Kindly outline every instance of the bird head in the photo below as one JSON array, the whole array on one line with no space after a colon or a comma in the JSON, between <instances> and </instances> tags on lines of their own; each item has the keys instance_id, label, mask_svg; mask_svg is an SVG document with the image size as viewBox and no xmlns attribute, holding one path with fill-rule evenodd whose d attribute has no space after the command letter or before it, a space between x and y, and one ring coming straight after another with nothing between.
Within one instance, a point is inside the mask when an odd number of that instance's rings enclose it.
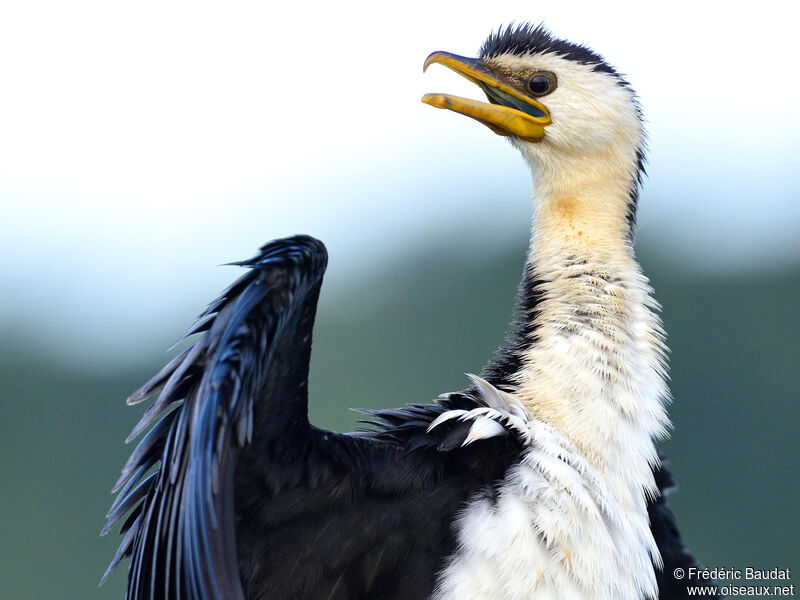
<instances>
[{"instance_id":1,"label":"bird head","mask_svg":"<svg viewBox=\"0 0 800 600\"><path fill-rule=\"evenodd\" d=\"M509 26L490 35L482 47L478 58L468 58L445 52L434 52L425 60L424 69L435 63L442 64L477 84L488 97L487 103L445 94L426 94L421 101L435 107L448 109L478 120L499 135L506 136L517 146L535 171L553 164L561 164L573 168L578 161L592 170L609 161L631 165L630 174L637 183L643 158L644 138L641 115L635 94L628 84L602 57L586 47L556 38L544 27L525 24L517 27Z\"/></svg>"}]
</instances>

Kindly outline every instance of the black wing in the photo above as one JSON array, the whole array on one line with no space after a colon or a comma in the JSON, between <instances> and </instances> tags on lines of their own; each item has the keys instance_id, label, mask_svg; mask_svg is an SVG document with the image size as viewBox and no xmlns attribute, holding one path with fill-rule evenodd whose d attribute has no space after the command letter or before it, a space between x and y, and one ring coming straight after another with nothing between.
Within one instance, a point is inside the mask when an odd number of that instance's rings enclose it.
<instances>
[{"instance_id":1,"label":"black wing","mask_svg":"<svg viewBox=\"0 0 800 600\"><path fill-rule=\"evenodd\" d=\"M109 571L125 556L131 556L127 598L131 600L150 598L244 599L236 556L234 480L238 451L252 440L255 431L263 441L308 428L306 387L312 328L320 285L328 257L322 243L305 235L267 243L256 257L240 264L251 269L209 306L191 332L204 334L127 400L132 405L156 394L160 394L130 435L130 440L152 426L129 458L115 489L120 491L109 512L105 533L125 516L122 528L124 538Z\"/></svg>"},{"instance_id":2,"label":"black wing","mask_svg":"<svg viewBox=\"0 0 800 600\"><path fill-rule=\"evenodd\" d=\"M520 445L510 435L462 447L470 427L454 420L428 433L428 424L446 409L478 407L479 399L459 393L441 402L375 415L389 427L371 433L337 434L311 427L307 418L307 381L313 321L326 258L324 246L312 238L299 236L269 243L256 258L241 264L251 269L207 309L191 332L203 335L128 400L132 404L159 394L130 437L148 430L124 468L104 533L121 521L124 538L109 570L130 555L127 600L290 598L342 600L423 598L431 595L437 573L456 546L452 522L466 498L502 475Z\"/></svg>"},{"instance_id":3,"label":"black wing","mask_svg":"<svg viewBox=\"0 0 800 600\"><path fill-rule=\"evenodd\" d=\"M518 456L522 444L511 433L464 446L471 425L454 419L429 432L429 425L446 410L470 410L482 404L474 389L452 394L435 403L411 405L403 409L372 412L382 424L372 433L341 435L313 428L307 421L307 379L314 314L327 258L323 244L313 238L299 236L268 243L255 258L240 264L251 269L207 309L191 332L203 335L128 400L132 404L159 394L129 437L134 438L149 428L124 468L104 533L122 520L123 541L106 574L126 556L131 556L127 600L194 598L206 600L257 598L400 599L429 597L445 558L456 549L452 523L464 501L478 490L489 490ZM651 525L666 565L658 581L662 599L684 597L685 591L667 576L676 567L696 563L683 547L663 497L650 503ZM662 492L672 484L667 472L655 473Z\"/></svg>"}]
</instances>

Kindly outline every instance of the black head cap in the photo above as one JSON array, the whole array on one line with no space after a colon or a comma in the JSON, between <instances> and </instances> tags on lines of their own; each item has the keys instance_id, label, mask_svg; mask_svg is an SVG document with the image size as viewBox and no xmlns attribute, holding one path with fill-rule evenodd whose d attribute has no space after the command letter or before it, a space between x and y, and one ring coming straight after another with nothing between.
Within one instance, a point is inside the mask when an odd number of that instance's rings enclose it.
<instances>
[{"instance_id":1,"label":"black head cap","mask_svg":"<svg viewBox=\"0 0 800 600\"><path fill-rule=\"evenodd\" d=\"M551 53L579 63L593 66L593 70L608 73L621 78L614 68L605 61L602 56L587 47L557 38L542 24L534 25L530 23L524 23L517 25L509 24L505 29L501 27L487 38L480 50L480 59L487 59L504 54L509 54L523 55L531 53Z\"/></svg>"}]
</instances>

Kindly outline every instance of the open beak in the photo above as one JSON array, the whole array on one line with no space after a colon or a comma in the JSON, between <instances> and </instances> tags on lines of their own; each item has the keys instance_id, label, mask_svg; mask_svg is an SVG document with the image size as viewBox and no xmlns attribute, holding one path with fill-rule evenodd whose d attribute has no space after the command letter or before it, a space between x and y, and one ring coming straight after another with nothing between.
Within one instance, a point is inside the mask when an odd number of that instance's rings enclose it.
<instances>
[{"instance_id":1,"label":"open beak","mask_svg":"<svg viewBox=\"0 0 800 600\"><path fill-rule=\"evenodd\" d=\"M481 87L486 94L491 104L445 94L425 94L421 101L437 108L449 109L477 120L499 135L518 137L526 141L539 142L544 136L544 128L551 123L550 114L545 106L501 81L492 71L483 66L480 60L468 58L445 52L437 51L428 56L423 67L424 72L431 64L439 63L453 70Z\"/></svg>"}]
</instances>

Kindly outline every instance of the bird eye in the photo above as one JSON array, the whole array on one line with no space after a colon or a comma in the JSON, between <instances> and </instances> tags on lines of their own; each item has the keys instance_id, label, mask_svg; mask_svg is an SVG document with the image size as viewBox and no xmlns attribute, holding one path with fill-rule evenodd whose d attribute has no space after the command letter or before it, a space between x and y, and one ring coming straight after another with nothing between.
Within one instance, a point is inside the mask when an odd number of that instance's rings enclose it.
<instances>
[{"instance_id":1,"label":"bird eye","mask_svg":"<svg viewBox=\"0 0 800 600\"><path fill-rule=\"evenodd\" d=\"M548 94L555 89L555 78L549 74L544 74L540 73L531 78L528 83L528 87L531 93L536 96L542 96Z\"/></svg>"}]
</instances>

